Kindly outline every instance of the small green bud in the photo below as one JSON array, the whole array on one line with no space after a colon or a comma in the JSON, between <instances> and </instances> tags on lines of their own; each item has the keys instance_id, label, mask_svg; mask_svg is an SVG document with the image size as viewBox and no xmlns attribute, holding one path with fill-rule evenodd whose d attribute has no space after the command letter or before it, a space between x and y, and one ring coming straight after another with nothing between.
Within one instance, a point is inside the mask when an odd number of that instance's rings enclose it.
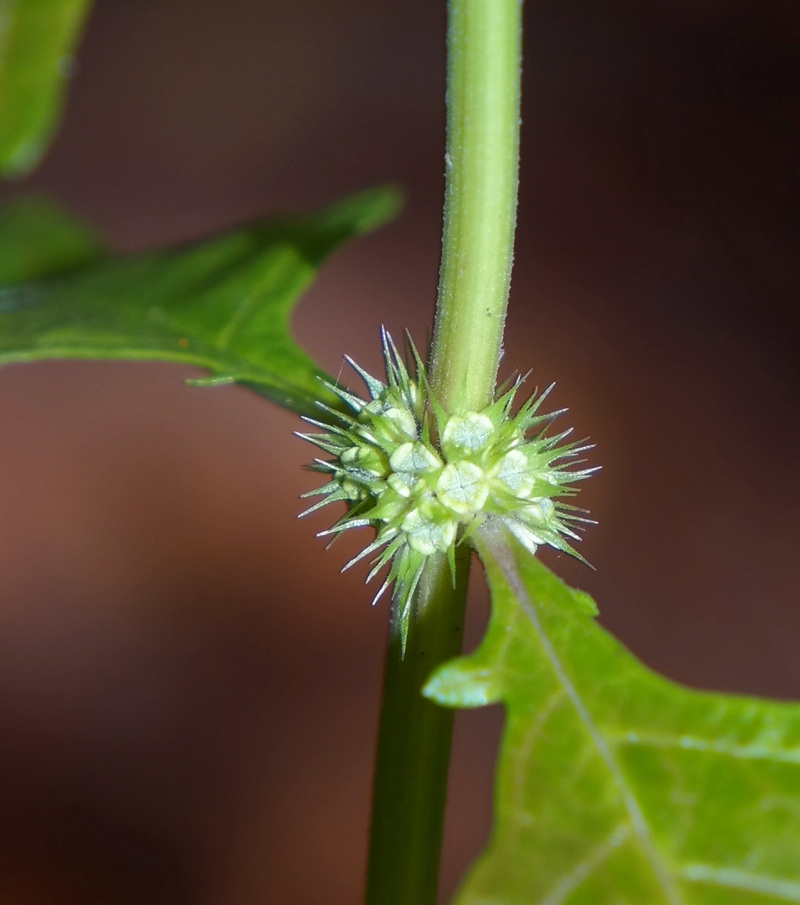
<instances>
[{"instance_id":1,"label":"small green bud","mask_svg":"<svg viewBox=\"0 0 800 905\"><path fill-rule=\"evenodd\" d=\"M461 515L476 515L481 509L486 501L489 491L483 469L468 461L455 461L443 467L436 484L436 493L443 505L452 511Z\"/></svg>"},{"instance_id":2,"label":"small green bud","mask_svg":"<svg viewBox=\"0 0 800 905\"><path fill-rule=\"evenodd\" d=\"M406 472L414 474L440 469L442 465L442 461L434 451L421 442L405 443L397 447L391 454L389 458L389 465L394 472Z\"/></svg>"},{"instance_id":3,"label":"small green bud","mask_svg":"<svg viewBox=\"0 0 800 905\"><path fill-rule=\"evenodd\" d=\"M433 505L421 506L407 511L400 528L407 536L409 545L415 550L426 556L439 552L444 553L455 540L457 529L457 522L446 515L444 508Z\"/></svg>"},{"instance_id":4,"label":"small green bud","mask_svg":"<svg viewBox=\"0 0 800 905\"><path fill-rule=\"evenodd\" d=\"M493 477L502 482L508 490L521 498L525 498L534 485L534 479L530 472L528 458L518 449L511 449L501 457L494 470Z\"/></svg>"},{"instance_id":5,"label":"small green bud","mask_svg":"<svg viewBox=\"0 0 800 905\"><path fill-rule=\"evenodd\" d=\"M472 412L462 415L452 416L447 419L442 434L442 448L447 456L457 456L461 453L478 450L485 446L494 432L495 426L491 418L485 414Z\"/></svg>"}]
</instances>

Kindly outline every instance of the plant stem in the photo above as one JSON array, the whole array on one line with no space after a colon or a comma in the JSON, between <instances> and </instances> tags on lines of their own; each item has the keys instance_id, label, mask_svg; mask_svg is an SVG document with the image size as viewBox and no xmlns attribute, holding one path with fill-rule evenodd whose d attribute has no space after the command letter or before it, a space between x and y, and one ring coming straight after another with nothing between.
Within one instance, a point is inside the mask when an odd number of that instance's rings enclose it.
<instances>
[{"instance_id":1,"label":"plant stem","mask_svg":"<svg viewBox=\"0 0 800 905\"><path fill-rule=\"evenodd\" d=\"M449 567L443 555L432 559L422 578L404 656L395 618L390 625L375 776L366 905L433 905L436 901L453 713L424 699L419 692L435 666L460 653L469 551L463 547L457 561L457 580L454 588Z\"/></svg>"},{"instance_id":2,"label":"plant stem","mask_svg":"<svg viewBox=\"0 0 800 905\"><path fill-rule=\"evenodd\" d=\"M429 364L432 394L448 413L480 409L489 404L494 394L511 270L517 193L521 0L449 0L446 183L442 261L434 337ZM416 593L404 657L394 617L389 634L375 776L366 905L432 905L436 902L453 714L427 701L419 692L435 667L460 652L470 551L460 547L454 584L444 557L431 558Z\"/></svg>"},{"instance_id":3,"label":"plant stem","mask_svg":"<svg viewBox=\"0 0 800 905\"><path fill-rule=\"evenodd\" d=\"M509 289L516 217L519 146L519 97L521 38L521 0L453 0L449 3L446 182L442 259L434 337L429 368L433 395L449 413L481 409L491 402L495 386Z\"/></svg>"}]
</instances>

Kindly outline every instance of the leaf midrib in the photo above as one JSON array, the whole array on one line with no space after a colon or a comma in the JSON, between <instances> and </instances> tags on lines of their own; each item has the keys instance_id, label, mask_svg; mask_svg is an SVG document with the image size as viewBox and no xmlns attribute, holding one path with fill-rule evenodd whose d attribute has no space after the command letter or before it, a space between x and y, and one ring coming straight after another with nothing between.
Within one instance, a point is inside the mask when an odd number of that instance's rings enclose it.
<instances>
[{"instance_id":1,"label":"leaf midrib","mask_svg":"<svg viewBox=\"0 0 800 905\"><path fill-rule=\"evenodd\" d=\"M650 864L669 905L685 905L672 872L658 851L647 823L623 772L569 677L542 624L535 606L529 595L519 574L516 563L506 540L495 535L494 530L482 530L478 541L491 555L518 601L523 612L535 631L555 675L619 791L633 831L643 854Z\"/></svg>"}]
</instances>

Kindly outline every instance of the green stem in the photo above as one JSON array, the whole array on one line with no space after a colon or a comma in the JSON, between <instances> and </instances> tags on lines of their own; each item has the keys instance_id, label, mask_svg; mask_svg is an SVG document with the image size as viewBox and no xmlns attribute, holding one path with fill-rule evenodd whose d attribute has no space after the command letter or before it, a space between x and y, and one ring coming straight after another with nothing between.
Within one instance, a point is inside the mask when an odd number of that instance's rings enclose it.
<instances>
[{"instance_id":1,"label":"green stem","mask_svg":"<svg viewBox=\"0 0 800 905\"><path fill-rule=\"evenodd\" d=\"M442 259L435 328L429 368L433 395L448 413L475 410L487 406L494 395L513 255L518 160L521 0L449 0L446 186ZM392 622L387 653L375 777L366 905L433 905L436 901L453 713L423 699L419 691L435 667L460 652L469 559L468 549L461 547L454 584L444 557L433 558L427 567L415 598L404 657L396 619Z\"/></svg>"},{"instance_id":2,"label":"green stem","mask_svg":"<svg viewBox=\"0 0 800 905\"><path fill-rule=\"evenodd\" d=\"M433 395L448 413L481 409L490 403L495 387L509 288L516 216L519 143L519 85L521 42L521 0L453 0L449 3L446 183L442 262L430 372Z\"/></svg>"},{"instance_id":3,"label":"green stem","mask_svg":"<svg viewBox=\"0 0 800 905\"><path fill-rule=\"evenodd\" d=\"M404 656L397 619L390 625L375 776L366 905L434 905L436 900L453 716L453 712L429 702L419 694L434 667L460 653L469 551L462 547L457 563L455 588L445 557L432 558L422 578Z\"/></svg>"}]
</instances>

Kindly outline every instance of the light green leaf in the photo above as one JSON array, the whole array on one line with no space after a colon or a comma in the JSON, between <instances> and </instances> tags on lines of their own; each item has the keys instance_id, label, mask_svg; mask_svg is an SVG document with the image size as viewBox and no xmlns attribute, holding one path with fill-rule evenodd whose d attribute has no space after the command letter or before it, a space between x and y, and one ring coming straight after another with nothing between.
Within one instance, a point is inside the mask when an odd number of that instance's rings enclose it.
<instances>
[{"instance_id":1,"label":"light green leaf","mask_svg":"<svg viewBox=\"0 0 800 905\"><path fill-rule=\"evenodd\" d=\"M338 400L318 383L319 370L293 340L288 329L291 311L324 258L348 238L375 228L398 210L398 193L387 188L356 195L312 215L273 217L201 242L106 261L61 278L0 288L0 364L54 358L159 360L199 366L214 375L206 382L240 382L286 408L302 413L320 413L314 401L323 398L338 406Z\"/></svg>"},{"instance_id":2,"label":"light green leaf","mask_svg":"<svg viewBox=\"0 0 800 905\"><path fill-rule=\"evenodd\" d=\"M0 0L0 173L5 176L21 176L35 165L43 153L56 127L66 82L73 67L72 57L89 4L89 0Z\"/></svg>"},{"instance_id":3,"label":"light green leaf","mask_svg":"<svg viewBox=\"0 0 800 905\"><path fill-rule=\"evenodd\" d=\"M502 701L507 715L497 774L494 825L488 846L471 870L455 900L458 905L769 905L800 902L800 705L689 691L650 672L594 621L590 599L568 588L498 528L485 527L475 541L487 571L492 597L492 615L486 638L472 655L444 664L431 679L424 693L443 704L461 707Z\"/></svg>"},{"instance_id":4,"label":"light green leaf","mask_svg":"<svg viewBox=\"0 0 800 905\"><path fill-rule=\"evenodd\" d=\"M17 283L65 274L97 262L107 255L98 238L86 226L52 203L41 198L23 196L8 202L0 208L0 284Z\"/></svg>"}]
</instances>

